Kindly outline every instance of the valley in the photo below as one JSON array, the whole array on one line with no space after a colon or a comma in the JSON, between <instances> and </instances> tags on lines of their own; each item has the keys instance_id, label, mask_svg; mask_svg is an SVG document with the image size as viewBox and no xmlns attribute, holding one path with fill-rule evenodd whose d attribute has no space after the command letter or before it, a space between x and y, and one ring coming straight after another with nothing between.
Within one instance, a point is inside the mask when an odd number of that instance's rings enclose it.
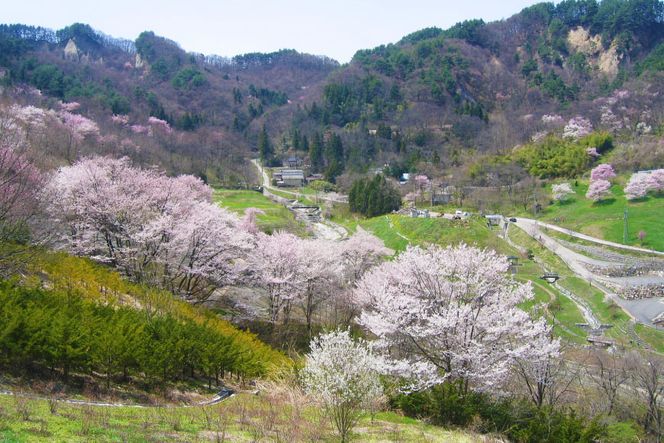
<instances>
[{"instance_id":1,"label":"valley","mask_svg":"<svg viewBox=\"0 0 664 443\"><path fill-rule=\"evenodd\" d=\"M60 29L21 23L0 24L0 441L439 442L574 442L659 443L664 437L664 95L664 3L660 0L568 0L531 4L488 21L476 4L463 5L478 14L442 28L432 24L369 48L358 47L344 62L287 48L226 56L191 52L170 38L206 31L201 24L212 16L220 33L241 22L237 36L213 41L224 52L251 35L257 51L334 13L298 15L315 4L255 7L246 24L221 3L180 5L173 37L150 31L172 5L131 17L143 26L131 40L110 35L74 18ZM362 19L366 4L349 6L344 23L334 23L356 43L390 25L380 15L405 21L407 12L431 19L446 6L416 3L406 9L381 4ZM337 49L343 39L317 32L306 37ZM68 18L92 12L61 7Z\"/></svg>"}]
</instances>

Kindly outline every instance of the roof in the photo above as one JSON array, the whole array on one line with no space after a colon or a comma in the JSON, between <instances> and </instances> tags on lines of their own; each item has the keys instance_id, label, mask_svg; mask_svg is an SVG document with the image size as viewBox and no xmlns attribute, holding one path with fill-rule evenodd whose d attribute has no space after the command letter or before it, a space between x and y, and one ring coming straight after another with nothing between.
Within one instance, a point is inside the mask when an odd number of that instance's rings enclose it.
<instances>
[{"instance_id":1,"label":"roof","mask_svg":"<svg viewBox=\"0 0 664 443\"><path fill-rule=\"evenodd\" d=\"M304 172L301 170L285 170L281 172L282 179L304 179Z\"/></svg>"}]
</instances>

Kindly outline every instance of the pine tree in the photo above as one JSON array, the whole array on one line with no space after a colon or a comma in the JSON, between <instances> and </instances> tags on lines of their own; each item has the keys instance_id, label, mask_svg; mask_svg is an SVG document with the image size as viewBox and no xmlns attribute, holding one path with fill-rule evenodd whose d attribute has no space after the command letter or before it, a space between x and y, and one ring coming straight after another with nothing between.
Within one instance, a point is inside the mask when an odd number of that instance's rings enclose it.
<instances>
[{"instance_id":1,"label":"pine tree","mask_svg":"<svg viewBox=\"0 0 664 443\"><path fill-rule=\"evenodd\" d=\"M313 173L317 173L321 171L323 166L323 156L322 139L319 133L314 133L312 140L309 146L309 157Z\"/></svg>"},{"instance_id":2,"label":"pine tree","mask_svg":"<svg viewBox=\"0 0 664 443\"><path fill-rule=\"evenodd\" d=\"M263 165L270 165L273 161L274 152L269 140L269 138L265 126L263 128L259 136L258 143L258 148L260 160Z\"/></svg>"}]
</instances>

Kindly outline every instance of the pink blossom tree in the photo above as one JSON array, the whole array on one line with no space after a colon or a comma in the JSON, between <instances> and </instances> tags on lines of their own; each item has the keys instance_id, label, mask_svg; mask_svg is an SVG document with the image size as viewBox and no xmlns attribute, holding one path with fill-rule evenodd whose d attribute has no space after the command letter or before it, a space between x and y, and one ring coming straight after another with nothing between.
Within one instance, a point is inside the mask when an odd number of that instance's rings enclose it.
<instances>
[{"instance_id":1,"label":"pink blossom tree","mask_svg":"<svg viewBox=\"0 0 664 443\"><path fill-rule=\"evenodd\" d=\"M79 109L81 105L77 102L61 102L60 105L61 109L68 112L73 112Z\"/></svg>"},{"instance_id":2,"label":"pink blossom tree","mask_svg":"<svg viewBox=\"0 0 664 443\"><path fill-rule=\"evenodd\" d=\"M249 267L251 271L253 284L265 291L268 299L268 316L271 323L276 323L281 319L286 323L289 319L290 314L294 301L299 298L303 284L302 267L301 257L299 253L299 245L300 239L294 235L287 232L279 231L271 235L261 233L257 234L257 245L249 257Z\"/></svg>"},{"instance_id":3,"label":"pink blossom tree","mask_svg":"<svg viewBox=\"0 0 664 443\"><path fill-rule=\"evenodd\" d=\"M19 241L18 234L25 231L28 223L38 211L38 194L43 185L43 176L28 157L28 144L25 131L20 123L24 117L36 115L30 109L28 113L23 112L25 108L13 107L6 112L0 113L0 241Z\"/></svg>"},{"instance_id":4,"label":"pink blossom tree","mask_svg":"<svg viewBox=\"0 0 664 443\"><path fill-rule=\"evenodd\" d=\"M344 273L348 282L352 284L357 281L371 268L377 265L386 257L392 254L393 251L385 247L382 240L363 229L358 227L357 231L350 237L340 242L341 254L341 259L345 269Z\"/></svg>"},{"instance_id":5,"label":"pink blossom tree","mask_svg":"<svg viewBox=\"0 0 664 443\"><path fill-rule=\"evenodd\" d=\"M648 190L656 193L660 193L664 192L664 169L658 169L651 172L648 177Z\"/></svg>"},{"instance_id":6,"label":"pink blossom tree","mask_svg":"<svg viewBox=\"0 0 664 443\"><path fill-rule=\"evenodd\" d=\"M324 303L340 290L339 286L342 282L343 266L341 258L341 249L337 242L318 239L304 239L299 242L298 252L299 258L301 288L295 289L299 296L300 303L309 335L312 331L314 316Z\"/></svg>"},{"instance_id":7,"label":"pink blossom tree","mask_svg":"<svg viewBox=\"0 0 664 443\"><path fill-rule=\"evenodd\" d=\"M528 396L535 406L540 407L546 404L553 405L564 391L565 387L559 387L558 383L565 373L565 369L560 350L560 338L553 338L553 330L542 322L538 325L549 333L541 333L529 340L525 346L521 348L519 353L514 355L514 369L517 379L524 384Z\"/></svg>"},{"instance_id":8,"label":"pink blossom tree","mask_svg":"<svg viewBox=\"0 0 664 443\"><path fill-rule=\"evenodd\" d=\"M202 202L186 203L179 202L177 207L169 214L171 221L166 229L160 229L162 235L169 237L159 258L164 266L164 286L192 301L197 302L207 300L213 291L218 287L234 283L238 278L241 269L237 262L240 257L244 257L253 246L251 236L239 228L239 220L235 215L213 203ZM163 226L163 216L155 220L158 227Z\"/></svg>"},{"instance_id":9,"label":"pink blossom tree","mask_svg":"<svg viewBox=\"0 0 664 443\"><path fill-rule=\"evenodd\" d=\"M115 115L115 113L112 117L112 122L119 125L124 126L128 125L129 121L129 116L127 115Z\"/></svg>"},{"instance_id":10,"label":"pink blossom tree","mask_svg":"<svg viewBox=\"0 0 664 443\"><path fill-rule=\"evenodd\" d=\"M602 180L610 180L616 176L616 174L611 164L601 164L592 169L591 174L591 181Z\"/></svg>"},{"instance_id":11,"label":"pink blossom tree","mask_svg":"<svg viewBox=\"0 0 664 443\"><path fill-rule=\"evenodd\" d=\"M245 210L241 222L241 228L250 234L255 235L259 232L259 228L257 224L257 215L266 214L263 210L256 208L250 207Z\"/></svg>"},{"instance_id":12,"label":"pink blossom tree","mask_svg":"<svg viewBox=\"0 0 664 443\"><path fill-rule=\"evenodd\" d=\"M410 247L393 261L385 263L367 272L358 285L355 293L357 302L364 307L359 323L378 339L377 347L383 350L387 362L386 369L395 374L411 379L414 387L419 388L448 381L456 381L462 394L472 387L481 390L497 389L507 378L517 358L534 359L536 352L531 343L549 334L549 328L543 320L534 321L518 305L534 296L530 284L521 284L509 278L507 273L509 266L507 259L490 250L483 250L463 245L454 247L431 246L427 248Z\"/></svg>"},{"instance_id":13,"label":"pink blossom tree","mask_svg":"<svg viewBox=\"0 0 664 443\"><path fill-rule=\"evenodd\" d=\"M611 194L610 190L611 184L608 180L600 179L591 181L585 197L596 202L606 198L610 196Z\"/></svg>"},{"instance_id":14,"label":"pink blossom tree","mask_svg":"<svg viewBox=\"0 0 664 443\"><path fill-rule=\"evenodd\" d=\"M648 192L649 188L649 178L650 174L646 173L637 173L633 173L624 189L625 196L629 200L633 200L645 197Z\"/></svg>"},{"instance_id":15,"label":"pink blossom tree","mask_svg":"<svg viewBox=\"0 0 664 443\"><path fill-rule=\"evenodd\" d=\"M214 287L229 283L238 273L236 267L239 258L246 254L252 243L251 235L240 229L239 217L211 203L211 190L200 179L190 176L170 178L154 170L144 170L132 167L127 159L97 158L82 159L70 167L63 167L53 176L44 191L44 202L54 223L60 226L60 243L71 252L92 257L116 266L127 275L139 281L163 285L187 298L201 300L208 296Z\"/></svg>"},{"instance_id":16,"label":"pink blossom tree","mask_svg":"<svg viewBox=\"0 0 664 443\"><path fill-rule=\"evenodd\" d=\"M148 120L148 125L155 130L167 134L172 134L172 129L168 122L164 120L151 116Z\"/></svg>"}]
</instances>

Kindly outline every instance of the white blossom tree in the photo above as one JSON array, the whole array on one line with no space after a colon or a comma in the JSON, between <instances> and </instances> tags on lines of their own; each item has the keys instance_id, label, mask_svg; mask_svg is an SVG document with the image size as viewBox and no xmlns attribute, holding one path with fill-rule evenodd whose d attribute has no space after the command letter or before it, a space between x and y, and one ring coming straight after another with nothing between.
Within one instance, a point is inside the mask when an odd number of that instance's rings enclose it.
<instances>
[{"instance_id":1,"label":"white blossom tree","mask_svg":"<svg viewBox=\"0 0 664 443\"><path fill-rule=\"evenodd\" d=\"M518 357L532 359L535 351L529 344L548 334L548 327L543 320L534 321L517 305L533 296L531 285L512 281L507 274L509 266L507 259L490 250L482 250L462 244L456 247L431 246L425 249L411 247L393 261L385 263L369 271L357 285L356 299L364 308L358 322L379 339L377 343L389 360L387 367L393 374L412 379L414 388L420 388L448 381L458 382L460 393L466 393L471 386L479 390L495 390L504 382Z\"/></svg>"},{"instance_id":2,"label":"white blossom tree","mask_svg":"<svg viewBox=\"0 0 664 443\"><path fill-rule=\"evenodd\" d=\"M569 183L562 183L560 184L554 184L552 187L552 195L553 199L559 201L563 201L567 199L571 195L576 194Z\"/></svg>"},{"instance_id":3,"label":"white blossom tree","mask_svg":"<svg viewBox=\"0 0 664 443\"><path fill-rule=\"evenodd\" d=\"M310 353L306 356L306 364L301 373L302 381L305 391L321 401L324 406L324 410L331 419L339 434L342 442L348 442L351 431L358 421L363 410L367 410L372 402L382 395L382 387L380 383L378 369L380 367L379 360L374 354L368 343L362 340L353 340L347 330L338 330L320 336L312 341Z\"/></svg>"}]
</instances>

